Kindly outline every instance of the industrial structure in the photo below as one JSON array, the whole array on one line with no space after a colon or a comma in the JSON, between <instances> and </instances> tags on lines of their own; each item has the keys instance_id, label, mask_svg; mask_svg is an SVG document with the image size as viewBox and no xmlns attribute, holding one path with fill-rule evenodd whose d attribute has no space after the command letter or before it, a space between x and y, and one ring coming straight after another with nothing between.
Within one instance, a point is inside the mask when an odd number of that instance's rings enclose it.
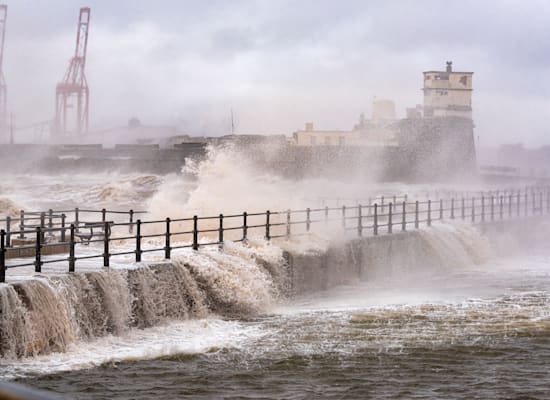
<instances>
[{"instance_id":1,"label":"industrial structure","mask_svg":"<svg viewBox=\"0 0 550 400\"><path fill-rule=\"evenodd\" d=\"M395 115L395 102L385 99L374 99L372 107L372 116L369 120L361 113L358 123L354 126L352 130L315 130L312 122L306 123L305 130L299 130L293 133L294 144L301 146L357 146L380 147L392 147L397 145L397 139L398 121Z\"/></svg>"},{"instance_id":2,"label":"industrial structure","mask_svg":"<svg viewBox=\"0 0 550 400\"><path fill-rule=\"evenodd\" d=\"M69 66L62 81L56 87L56 102L54 134L62 137L71 135L87 133L89 121L89 89L85 72L90 16L90 7L82 7L80 11L77 29L76 43L74 56L71 58ZM72 122L69 118L69 109L76 108Z\"/></svg>"},{"instance_id":3,"label":"industrial structure","mask_svg":"<svg viewBox=\"0 0 550 400\"><path fill-rule=\"evenodd\" d=\"M7 135L7 88L3 70L4 47L5 39L6 28L7 12L7 5L3 4L0 4L0 137L4 141Z\"/></svg>"},{"instance_id":4,"label":"industrial structure","mask_svg":"<svg viewBox=\"0 0 550 400\"><path fill-rule=\"evenodd\" d=\"M473 72L463 72L453 71L452 66L452 61L447 61L445 71L427 71L423 73L424 77L424 85L423 89L424 95L424 118L437 117L459 117L472 119L472 78Z\"/></svg>"},{"instance_id":5,"label":"industrial structure","mask_svg":"<svg viewBox=\"0 0 550 400\"><path fill-rule=\"evenodd\" d=\"M468 130L473 129L472 112L472 80L473 72L458 72L452 70L452 61L447 61L445 71L429 71L423 72L424 78L424 104L407 109L407 117L402 120L396 118L395 109L395 104L392 100L380 99L374 99L372 106L372 118L366 119L362 113L358 122L350 131L334 130L314 130L311 122L306 123L305 130L298 130L293 135L294 143L299 146L379 146L395 146L404 142L398 143L398 139L403 130L408 130L411 123L419 126L419 132L423 130L429 125L440 124L440 117L448 125L452 120L456 119L466 125Z\"/></svg>"}]
</instances>

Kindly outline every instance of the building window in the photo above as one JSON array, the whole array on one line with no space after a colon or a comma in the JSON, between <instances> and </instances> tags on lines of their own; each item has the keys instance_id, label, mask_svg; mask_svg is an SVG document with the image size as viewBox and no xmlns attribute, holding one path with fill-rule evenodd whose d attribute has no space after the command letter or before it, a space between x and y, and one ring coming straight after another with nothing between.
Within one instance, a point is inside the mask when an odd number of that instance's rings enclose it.
<instances>
[{"instance_id":1,"label":"building window","mask_svg":"<svg viewBox=\"0 0 550 400\"><path fill-rule=\"evenodd\" d=\"M331 140L330 136L326 136L324 139L324 143L326 146L330 146L331 144Z\"/></svg>"},{"instance_id":2,"label":"building window","mask_svg":"<svg viewBox=\"0 0 550 400\"><path fill-rule=\"evenodd\" d=\"M310 143L313 147L314 146L317 144L317 138L314 136L310 136Z\"/></svg>"}]
</instances>

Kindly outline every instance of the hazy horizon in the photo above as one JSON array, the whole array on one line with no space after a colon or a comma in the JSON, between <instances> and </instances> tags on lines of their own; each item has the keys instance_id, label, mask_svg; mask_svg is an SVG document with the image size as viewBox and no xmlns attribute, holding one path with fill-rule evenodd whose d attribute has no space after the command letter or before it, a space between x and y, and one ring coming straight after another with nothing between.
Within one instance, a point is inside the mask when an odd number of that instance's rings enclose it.
<instances>
[{"instance_id":1,"label":"hazy horizon","mask_svg":"<svg viewBox=\"0 0 550 400\"><path fill-rule=\"evenodd\" d=\"M91 6L91 19L87 71L91 94L91 130L125 125L131 117L137 117L145 124L176 125L184 132L194 135L220 135L230 132L230 108L235 112L238 134L290 134L311 120L319 129L350 129L363 111L369 117L374 97L395 100L398 116L403 118L406 108L422 103L422 71L444 68L445 61L452 60L456 70L474 71L473 109L476 141L478 135L482 146L522 142L527 146L549 145L550 85L545 73L550 67L550 45L547 39L547 22L550 16L550 3L541 0L522 3L515 1L465 1L458 3L427 1L406 3L394 1L268 1L200 2L167 0L156 2L95 0L84 3L62 0L36 3L28 1L9 2L4 67L8 90L8 110L14 113L16 124L24 125L53 118L55 85L63 76L73 51L79 6Z\"/></svg>"}]
</instances>

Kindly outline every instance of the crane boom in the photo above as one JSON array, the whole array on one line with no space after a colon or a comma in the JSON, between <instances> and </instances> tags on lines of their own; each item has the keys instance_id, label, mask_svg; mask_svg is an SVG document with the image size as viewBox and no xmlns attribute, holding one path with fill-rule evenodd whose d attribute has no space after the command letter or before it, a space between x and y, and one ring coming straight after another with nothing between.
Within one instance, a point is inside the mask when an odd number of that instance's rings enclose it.
<instances>
[{"instance_id":1,"label":"crane boom","mask_svg":"<svg viewBox=\"0 0 550 400\"><path fill-rule=\"evenodd\" d=\"M87 53L88 37L91 11L89 7L82 7L80 10L77 28L75 51L68 68L61 83L56 86L56 105L55 128L56 134L62 134L66 135L69 131L68 116L68 109L72 107L70 103L70 99L76 96L76 122L75 126L77 135L88 131L89 111L89 90L85 70Z\"/></svg>"}]
</instances>

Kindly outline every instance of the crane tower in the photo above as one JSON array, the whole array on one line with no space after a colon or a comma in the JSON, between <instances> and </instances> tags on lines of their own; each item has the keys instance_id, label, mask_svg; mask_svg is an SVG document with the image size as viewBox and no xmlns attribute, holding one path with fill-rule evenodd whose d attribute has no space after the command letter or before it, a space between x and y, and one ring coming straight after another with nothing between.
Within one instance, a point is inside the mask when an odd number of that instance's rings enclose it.
<instances>
[{"instance_id":1,"label":"crane tower","mask_svg":"<svg viewBox=\"0 0 550 400\"><path fill-rule=\"evenodd\" d=\"M4 76L3 69L4 43L5 41L5 34L7 15L7 5L3 4L0 4L0 137L5 138L7 131L7 88Z\"/></svg>"},{"instance_id":2,"label":"crane tower","mask_svg":"<svg viewBox=\"0 0 550 400\"><path fill-rule=\"evenodd\" d=\"M58 135L63 135L87 133L88 129L89 113L89 89L85 72L86 57L88 40L88 34L90 19L90 7L82 7L80 11L77 30L76 43L74 56L71 58L69 66L64 76L63 81L56 85L56 99L55 132ZM73 115L73 120L69 121L69 109L76 107L76 115ZM74 103L76 97L76 105Z\"/></svg>"}]
</instances>

